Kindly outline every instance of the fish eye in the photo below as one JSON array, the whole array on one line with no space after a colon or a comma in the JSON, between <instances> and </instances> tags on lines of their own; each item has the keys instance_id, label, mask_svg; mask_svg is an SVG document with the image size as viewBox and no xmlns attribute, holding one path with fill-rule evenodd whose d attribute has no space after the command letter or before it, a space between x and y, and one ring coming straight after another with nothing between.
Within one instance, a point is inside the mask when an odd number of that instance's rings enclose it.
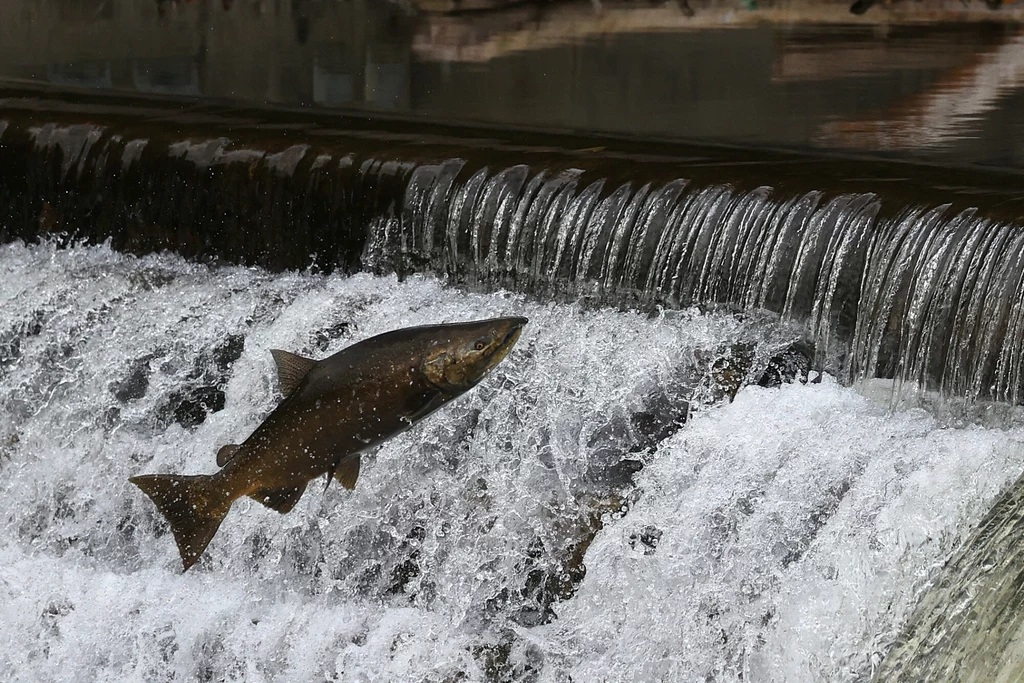
<instances>
[{"instance_id":1,"label":"fish eye","mask_svg":"<svg viewBox=\"0 0 1024 683\"><path fill-rule=\"evenodd\" d=\"M486 344L482 341L478 341L474 346L475 350L477 351L481 351L485 348Z\"/></svg>"}]
</instances>

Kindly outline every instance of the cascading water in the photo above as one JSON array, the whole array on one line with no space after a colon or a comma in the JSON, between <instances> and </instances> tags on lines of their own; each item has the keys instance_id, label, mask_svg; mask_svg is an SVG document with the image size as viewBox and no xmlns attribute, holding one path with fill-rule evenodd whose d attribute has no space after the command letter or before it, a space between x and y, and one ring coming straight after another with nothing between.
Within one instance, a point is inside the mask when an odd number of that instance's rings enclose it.
<instances>
[{"instance_id":1,"label":"cascading water","mask_svg":"<svg viewBox=\"0 0 1024 683\"><path fill-rule=\"evenodd\" d=\"M380 680L413 681L722 680L864 680L898 633L933 569L1021 469L1021 431L948 428L921 410L893 413L832 380L762 389L769 371L803 333L767 316L690 310L648 316L555 303L531 303L518 295L460 293L422 277L318 275L192 264L168 255L138 258L95 247L11 244L0 248L0 574L0 674L7 680ZM366 459L357 491L311 489L286 517L245 500L225 523L203 561L184 576L166 525L126 478L141 471L211 472L217 447L245 436L277 401L269 347L320 356L395 326L508 314L526 314L531 322L513 353L483 385Z\"/></svg>"},{"instance_id":2,"label":"cascading water","mask_svg":"<svg viewBox=\"0 0 1024 683\"><path fill-rule=\"evenodd\" d=\"M447 128L411 135L402 129L373 130L347 120L338 130L291 111L283 122L269 113L185 108L148 100L129 108L100 99L89 105L110 116L110 125L97 124L53 96L32 92L5 99L0 138L0 239L57 233L144 253L170 247L188 256L289 268L369 269L379 273L432 271L474 288L511 288L544 299L676 308L697 305L769 310L806 325L816 350L815 365L848 382L879 377L969 400L1024 401L1024 245L1017 178L981 175L974 186L950 169L893 167L865 162L821 162L710 149L631 150L572 147L581 141L557 139L562 146L454 137ZM232 135L210 136L209 127L220 127Z\"/></svg>"},{"instance_id":3,"label":"cascading water","mask_svg":"<svg viewBox=\"0 0 1024 683\"><path fill-rule=\"evenodd\" d=\"M495 172L485 168L466 178L463 160L420 166L411 174L402 209L374 222L364 262L381 270L404 270L406 261L424 264L467 283L516 288L565 300L590 296L604 303L660 303L670 307L717 304L775 311L790 319L806 321L818 351L817 363L849 381L885 376L973 401L980 397L1017 403L1024 399L1024 235L1019 226L984 218L973 208L954 213L948 204L929 209L910 208L893 217L880 216L881 200L871 193L830 197L816 191L788 198L768 187L742 192L726 184L695 188L682 179L657 185L585 179L581 169L550 172L519 165Z\"/></svg>"}]
</instances>

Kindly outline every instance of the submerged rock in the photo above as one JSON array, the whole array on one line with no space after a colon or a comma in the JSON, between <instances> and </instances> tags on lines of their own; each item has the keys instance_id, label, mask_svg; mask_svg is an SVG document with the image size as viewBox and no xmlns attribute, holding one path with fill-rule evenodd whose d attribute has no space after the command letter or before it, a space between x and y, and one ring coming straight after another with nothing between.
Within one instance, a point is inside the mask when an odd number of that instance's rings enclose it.
<instances>
[{"instance_id":1,"label":"submerged rock","mask_svg":"<svg viewBox=\"0 0 1024 683\"><path fill-rule=\"evenodd\" d=\"M194 428L203 423L209 414L221 411L225 408L226 399L223 387L226 383L233 363L238 360L244 349L244 337L240 335L230 335L220 344L196 360L188 376L195 384L172 392L162 406L157 409L158 419L165 424L175 422L188 429ZM134 385L130 383L136 376L134 372L119 389L129 400L133 395L130 391L134 388L136 393L143 380L139 378ZM140 388L144 395L145 385ZM144 383L148 387L148 378ZM173 371L172 366L166 369Z\"/></svg>"},{"instance_id":2,"label":"submerged rock","mask_svg":"<svg viewBox=\"0 0 1024 683\"><path fill-rule=\"evenodd\" d=\"M150 363L158 354L152 354L136 361L132 366L127 377L120 381L114 383L111 387L111 392L118 401L123 404L142 398L147 392L150 382Z\"/></svg>"}]
</instances>

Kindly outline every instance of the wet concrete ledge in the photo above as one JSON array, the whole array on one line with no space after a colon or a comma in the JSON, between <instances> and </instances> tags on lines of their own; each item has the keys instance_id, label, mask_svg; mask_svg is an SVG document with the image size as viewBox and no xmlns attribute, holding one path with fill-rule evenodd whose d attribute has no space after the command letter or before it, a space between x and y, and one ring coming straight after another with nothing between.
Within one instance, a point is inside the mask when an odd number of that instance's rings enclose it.
<instances>
[{"instance_id":1,"label":"wet concrete ledge","mask_svg":"<svg viewBox=\"0 0 1024 683\"><path fill-rule=\"evenodd\" d=\"M662 184L684 177L691 187L727 184L742 191L768 185L778 197L818 190L830 195L873 193L880 198L882 215L898 215L909 207L950 205L953 212L975 206L992 219L1015 223L1024 213L1024 185L1020 171L982 168L953 168L847 156L821 156L783 150L759 150L526 129L454 126L438 121L278 107L241 107L222 101L91 92L19 83L0 84L0 239L5 241L52 236L94 242L110 241L114 248L139 253L171 249L190 258L263 266L273 270L307 268L358 270L372 221L401 217L410 176L421 166L458 158L465 161L460 177L468 178L481 169L499 169L521 164L553 173L569 168L582 170L584 180L608 179L607 190L622 182Z\"/></svg>"},{"instance_id":2,"label":"wet concrete ledge","mask_svg":"<svg viewBox=\"0 0 1024 683\"><path fill-rule=\"evenodd\" d=\"M912 616L871 680L877 683L914 683L918 681L985 681L995 683L1013 683L1024 679L1024 593L1020 590L1024 579L1024 552L1019 538L1024 520L1024 480L1023 476L1005 491L979 525L931 580Z\"/></svg>"}]
</instances>

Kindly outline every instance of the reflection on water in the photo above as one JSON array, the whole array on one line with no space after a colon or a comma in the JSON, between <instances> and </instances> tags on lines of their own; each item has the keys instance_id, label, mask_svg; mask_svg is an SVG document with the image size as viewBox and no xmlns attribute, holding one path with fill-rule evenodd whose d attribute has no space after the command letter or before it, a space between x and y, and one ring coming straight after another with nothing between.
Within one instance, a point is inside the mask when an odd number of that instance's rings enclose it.
<instances>
[{"instance_id":1,"label":"reflection on water","mask_svg":"<svg viewBox=\"0 0 1024 683\"><path fill-rule=\"evenodd\" d=\"M1006 41L978 54L971 65L947 69L929 88L904 98L888 108L870 114L864 118L833 122L822 127L819 139L845 147L862 148L913 149L941 147L954 142L959 136L972 135L974 127L984 122L986 113L1000 108L1000 100L1024 86L1024 33L1006 37Z\"/></svg>"},{"instance_id":2,"label":"reflection on water","mask_svg":"<svg viewBox=\"0 0 1024 683\"><path fill-rule=\"evenodd\" d=\"M435 0L77 0L57 3L44 0L17 0L0 5L0 77L50 82L57 85L397 112L454 120L762 145L867 150L940 161L1024 167L1024 92L1024 35L1014 22L1024 18L1017 4L994 11L982 3L939 5L895 3L852 15L849 3L780 0L767 7L737 0L658 4L594 2L510 3L494 0L457 3ZM483 10L443 13L456 5Z\"/></svg>"}]
</instances>

